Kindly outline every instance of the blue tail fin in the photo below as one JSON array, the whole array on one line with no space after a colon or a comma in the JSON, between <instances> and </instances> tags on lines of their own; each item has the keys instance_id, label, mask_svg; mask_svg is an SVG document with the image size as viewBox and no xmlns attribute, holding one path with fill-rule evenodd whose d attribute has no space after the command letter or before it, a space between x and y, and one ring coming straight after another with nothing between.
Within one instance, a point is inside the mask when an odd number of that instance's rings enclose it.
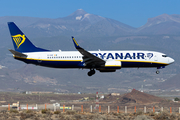
<instances>
[{"instance_id":1,"label":"blue tail fin","mask_svg":"<svg viewBox=\"0 0 180 120\"><path fill-rule=\"evenodd\" d=\"M10 33L11 34L12 40L14 47L15 51L22 52L35 52L46 51L50 51L48 50L44 50L46 49L39 48L33 45L31 42L24 34L15 24L14 22L8 22L8 25Z\"/></svg>"}]
</instances>

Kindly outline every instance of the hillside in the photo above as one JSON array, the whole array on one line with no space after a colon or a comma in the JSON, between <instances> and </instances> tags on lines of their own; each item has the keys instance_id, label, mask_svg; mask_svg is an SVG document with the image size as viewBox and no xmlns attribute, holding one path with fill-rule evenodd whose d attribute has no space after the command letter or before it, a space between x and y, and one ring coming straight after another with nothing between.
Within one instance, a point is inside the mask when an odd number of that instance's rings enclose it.
<instances>
[{"instance_id":1,"label":"hillside","mask_svg":"<svg viewBox=\"0 0 180 120\"><path fill-rule=\"evenodd\" d=\"M114 101L114 103L123 104L129 104L131 103L144 105L147 104L151 104L160 103L167 100L165 100L165 99L157 97L158 96L154 96L143 92L141 92L137 90L133 89L130 93L127 93L123 95L119 96L112 96L111 94L105 97L105 99L103 101L109 102Z\"/></svg>"},{"instance_id":2,"label":"hillside","mask_svg":"<svg viewBox=\"0 0 180 120\"><path fill-rule=\"evenodd\" d=\"M171 90L176 90L174 89L179 90L180 89L179 84L180 86L180 74L178 74L174 76L166 81L159 85L159 88L166 90L166 89Z\"/></svg>"}]
</instances>

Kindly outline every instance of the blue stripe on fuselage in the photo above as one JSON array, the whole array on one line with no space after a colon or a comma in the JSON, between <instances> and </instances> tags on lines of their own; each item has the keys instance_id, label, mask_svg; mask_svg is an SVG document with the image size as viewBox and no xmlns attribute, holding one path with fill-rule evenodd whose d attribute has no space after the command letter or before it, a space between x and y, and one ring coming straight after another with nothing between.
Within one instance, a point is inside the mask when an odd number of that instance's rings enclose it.
<instances>
[{"instance_id":1,"label":"blue stripe on fuselage","mask_svg":"<svg viewBox=\"0 0 180 120\"><path fill-rule=\"evenodd\" d=\"M126 61L122 61L121 64L122 67L126 68L127 66L127 68L130 67L157 67L169 65L165 63L158 63L144 62L132 62Z\"/></svg>"},{"instance_id":2,"label":"blue stripe on fuselage","mask_svg":"<svg viewBox=\"0 0 180 120\"><path fill-rule=\"evenodd\" d=\"M83 65L85 63L81 61L82 60L76 61L66 61L68 60L64 61L61 60L57 61L59 60L54 61L42 60L36 60L28 59L17 57L14 58L17 59L29 64L33 64L43 66L58 68L88 68ZM165 63L151 62L143 61L145 62L141 61L121 61L121 66L122 68L131 67L157 67L164 66L169 65Z\"/></svg>"},{"instance_id":3,"label":"blue stripe on fuselage","mask_svg":"<svg viewBox=\"0 0 180 120\"><path fill-rule=\"evenodd\" d=\"M39 60L24 59L22 58L16 57L14 58L22 61L28 64L33 64L43 66L57 68L83 68L83 62L79 61L53 61Z\"/></svg>"}]
</instances>

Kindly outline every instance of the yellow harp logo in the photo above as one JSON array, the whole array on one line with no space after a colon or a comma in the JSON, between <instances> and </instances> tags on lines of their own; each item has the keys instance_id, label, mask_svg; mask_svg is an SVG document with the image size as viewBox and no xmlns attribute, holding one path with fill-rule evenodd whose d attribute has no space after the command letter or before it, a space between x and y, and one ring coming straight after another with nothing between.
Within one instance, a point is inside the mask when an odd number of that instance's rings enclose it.
<instances>
[{"instance_id":1,"label":"yellow harp logo","mask_svg":"<svg viewBox=\"0 0 180 120\"><path fill-rule=\"evenodd\" d=\"M17 48L18 49L21 45L22 44L24 43L26 38L25 39L25 35L17 34L19 35L12 36L13 39L16 44Z\"/></svg>"}]
</instances>

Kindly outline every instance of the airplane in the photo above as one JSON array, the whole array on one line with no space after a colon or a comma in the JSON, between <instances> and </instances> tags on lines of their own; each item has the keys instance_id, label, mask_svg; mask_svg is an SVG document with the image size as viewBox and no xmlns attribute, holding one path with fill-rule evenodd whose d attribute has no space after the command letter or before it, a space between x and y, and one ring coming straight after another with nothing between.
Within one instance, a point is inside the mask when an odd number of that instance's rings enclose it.
<instances>
[{"instance_id":1,"label":"airplane","mask_svg":"<svg viewBox=\"0 0 180 120\"><path fill-rule=\"evenodd\" d=\"M35 46L16 25L14 22L8 22L8 25L12 40L14 47L15 50L9 49L15 59L22 61L28 64L33 64L47 67L58 68L76 68L89 69L91 70L87 73L89 77L90 76L94 75L96 71L94 70L97 70L101 72L114 72L122 68L145 68L145 67L149 68L153 67L157 68L157 69L156 73L159 74L159 69L163 68L168 65L173 63L174 61L175 60L163 53L152 51L132 50L110 51L88 51L79 46L79 45L73 36L72 40L77 51L53 51L41 48Z\"/></svg>"}]
</instances>

